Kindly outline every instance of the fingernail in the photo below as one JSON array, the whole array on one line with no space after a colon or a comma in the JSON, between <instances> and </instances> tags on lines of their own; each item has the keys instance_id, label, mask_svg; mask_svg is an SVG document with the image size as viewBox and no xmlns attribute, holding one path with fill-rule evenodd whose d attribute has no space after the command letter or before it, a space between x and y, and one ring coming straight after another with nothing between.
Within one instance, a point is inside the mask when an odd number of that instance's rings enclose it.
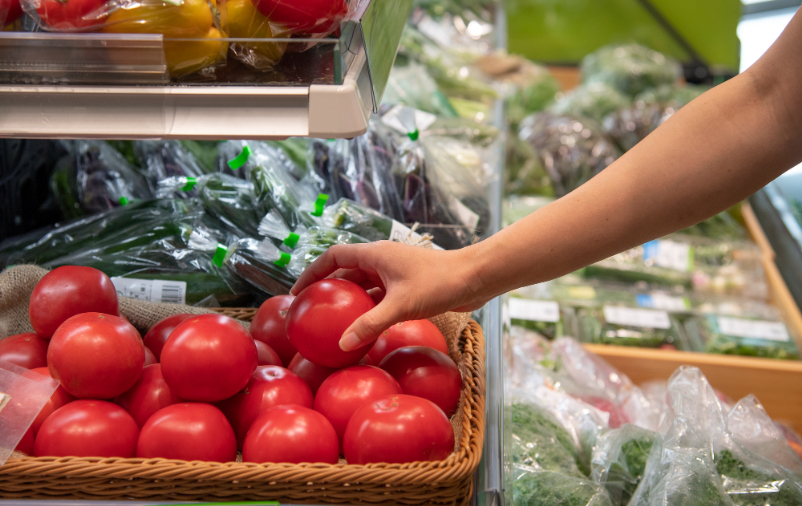
<instances>
[{"instance_id":1,"label":"fingernail","mask_svg":"<svg viewBox=\"0 0 802 506\"><path fill-rule=\"evenodd\" d=\"M341 350L346 351L351 351L360 347L361 346L361 342L357 335L352 332L342 337L339 343Z\"/></svg>"}]
</instances>

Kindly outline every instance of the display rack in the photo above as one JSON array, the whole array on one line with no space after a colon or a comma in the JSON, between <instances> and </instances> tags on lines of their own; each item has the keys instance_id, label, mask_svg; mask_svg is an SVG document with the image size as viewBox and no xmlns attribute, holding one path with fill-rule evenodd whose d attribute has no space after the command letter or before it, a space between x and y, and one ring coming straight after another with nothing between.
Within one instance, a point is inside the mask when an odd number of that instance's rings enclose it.
<instances>
[{"instance_id":1,"label":"display rack","mask_svg":"<svg viewBox=\"0 0 802 506\"><path fill-rule=\"evenodd\" d=\"M292 39L295 46L315 42L315 48L298 53L289 53L272 73L245 72L233 62L227 63L213 83L171 80L164 58L164 38L160 35L102 34L60 34L37 32L0 32L0 51L4 54L0 67L0 137L21 138L178 139L213 140L246 139L270 140L290 137L351 138L365 133L371 113L377 111L397 50L403 28L411 9L411 1L364 0L350 20L342 24L340 38L311 41ZM224 44L258 44L287 43L281 39L220 39ZM191 39L170 42L192 44Z\"/></svg>"}]
</instances>

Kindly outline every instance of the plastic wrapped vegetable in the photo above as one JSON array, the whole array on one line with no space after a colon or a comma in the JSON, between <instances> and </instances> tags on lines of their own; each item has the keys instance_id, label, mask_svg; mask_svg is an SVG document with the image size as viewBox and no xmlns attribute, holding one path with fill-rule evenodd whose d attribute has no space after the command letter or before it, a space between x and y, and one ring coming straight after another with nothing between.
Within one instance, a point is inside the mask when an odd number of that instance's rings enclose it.
<instances>
[{"instance_id":1,"label":"plastic wrapped vegetable","mask_svg":"<svg viewBox=\"0 0 802 506\"><path fill-rule=\"evenodd\" d=\"M558 98L556 102L549 106L548 111L556 115L564 115L584 117L589 118L601 123L606 116L630 105L631 101L613 87L601 82L595 82L581 85Z\"/></svg>"},{"instance_id":2,"label":"plastic wrapped vegetable","mask_svg":"<svg viewBox=\"0 0 802 506\"><path fill-rule=\"evenodd\" d=\"M676 61L658 52L635 43L627 43L604 46L584 58L581 65L583 83L604 83L615 88L621 92L633 97L647 89L667 84L674 84L681 76L682 69Z\"/></svg>"},{"instance_id":3,"label":"plastic wrapped vegetable","mask_svg":"<svg viewBox=\"0 0 802 506\"><path fill-rule=\"evenodd\" d=\"M692 350L683 332L682 323L675 317L664 311L608 305L601 309L582 308L577 311L577 318L581 341L593 343L652 348L665 347L682 350Z\"/></svg>"},{"instance_id":4,"label":"plastic wrapped vegetable","mask_svg":"<svg viewBox=\"0 0 802 506\"><path fill-rule=\"evenodd\" d=\"M618 429L608 431L599 438L593 452L592 463L592 477L595 482L604 486L607 490L613 503L619 505L627 505L643 476L648 458L652 448L659 435L654 432L632 425L627 424Z\"/></svg>"},{"instance_id":5,"label":"plastic wrapped vegetable","mask_svg":"<svg viewBox=\"0 0 802 506\"><path fill-rule=\"evenodd\" d=\"M202 216L203 210L199 203L193 200L156 199L148 201L138 202L102 213L65 223L46 229L37 231L5 241L0 246L0 264L5 265L20 263L43 264L61 257L65 257L86 249L102 250L106 253L124 250L133 243L148 244L148 240L138 240L139 237L153 237L152 230L160 224L169 223L179 217ZM165 227L165 233L174 234L174 230Z\"/></svg>"},{"instance_id":6,"label":"plastic wrapped vegetable","mask_svg":"<svg viewBox=\"0 0 802 506\"><path fill-rule=\"evenodd\" d=\"M671 84L665 84L652 88L648 88L634 98L636 102L642 101L645 103L657 103L669 105L678 109L686 105L696 98L710 89L708 86L694 85L677 85L673 83Z\"/></svg>"},{"instance_id":7,"label":"plastic wrapped vegetable","mask_svg":"<svg viewBox=\"0 0 802 506\"><path fill-rule=\"evenodd\" d=\"M403 105L448 118L455 118L460 116L451 102L438 87L433 77L429 75L426 67L416 62L410 62L406 65L396 65L392 69L383 99L383 104Z\"/></svg>"},{"instance_id":8,"label":"plastic wrapped vegetable","mask_svg":"<svg viewBox=\"0 0 802 506\"><path fill-rule=\"evenodd\" d=\"M525 119L521 124L518 136L529 143L537 152L543 166L551 179L555 196L561 197L582 185L615 161L619 155L617 148L606 138L590 120L568 117L558 117L545 112Z\"/></svg>"},{"instance_id":9,"label":"plastic wrapped vegetable","mask_svg":"<svg viewBox=\"0 0 802 506\"><path fill-rule=\"evenodd\" d=\"M289 38L291 34L289 30L272 23L268 17L259 10L260 1L255 3L251 0L223 0L222 5L222 11L227 22L228 35L232 38L239 39L271 39L269 40L254 40L250 42L235 42L231 44L232 52L237 59L254 69L261 70L270 69L280 62L287 48L287 42L283 41Z\"/></svg>"},{"instance_id":10,"label":"plastic wrapped vegetable","mask_svg":"<svg viewBox=\"0 0 802 506\"><path fill-rule=\"evenodd\" d=\"M16 21L22 16L23 12L19 0L0 0L0 31L3 31L7 27L11 28Z\"/></svg>"},{"instance_id":11,"label":"plastic wrapped vegetable","mask_svg":"<svg viewBox=\"0 0 802 506\"><path fill-rule=\"evenodd\" d=\"M218 151L219 141L203 141L181 140L180 143L182 147L194 156L197 163L204 173L216 172L218 169Z\"/></svg>"},{"instance_id":12,"label":"plastic wrapped vegetable","mask_svg":"<svg viewBox=\"0 0 802 506\"><path fill-rule=\"evenodd\" d=\"M284 246L286 250L290 251L297 256L300 252L313 258L305 264L304 268L329 247L338 244L351 244L369 242L368 240L346 231L332 228L312 227L308 229L300 228L293 231L284 223L279 214L273 209L262 221L259 228L260 235L267 237Z\"/></svg>"},{"instance_id":13,"label":"plastic wrapped vegetable","mask_svg":"<svg viewBox=\"0 0 802 506\"><path fill-rule=\"evenodd\" d=\"M158 182L171 177L188 177L197 178L210 171L204 170L196 160L194 155L183 147L179 141L139 141L134 144L133 148L137 156L142 162L142 171L152 192L156 193L159 188Z\"/></svg>"},{"instance_id":14,"label":"plastic wrapped vegetable","mask_svg":"<svg viewBox=\"0 0 802 506\"><path fill-rule=\"evenodd\" d=\"M695 346L696 350L710 353L714 353L784 359L799 359L800 355L799 350L785 325L780 321L765 321L708 314L686 320L685 329Z\"/></svg>"},{"instance_id":15,"label":"plastic wrapped vegetable","mask_svg":"<svg viewBox=\"0 0 802 506\"><path fill-rule=\"evenodd\" d=\"M606 491L591 480L549 471L542 471L538 469L519 465L513 465L513 490L514 504L524 506L612 506L612 503Z\"/></svg>"},{"instance_id":16,"label":"plastic wrapped vegetable","mask_svg":"<svg viewBox=\"0 0 802 506\"><path fill-rule=\"evenodd\" d=\"M51 180L51 187L59 203L65 217L72 218L100 212L119 207L135 200L145 200L153 197L145 179L115 150L103 141L82 140L69 143L70 153L59 162Z\"/></svg>"}]
</instances>

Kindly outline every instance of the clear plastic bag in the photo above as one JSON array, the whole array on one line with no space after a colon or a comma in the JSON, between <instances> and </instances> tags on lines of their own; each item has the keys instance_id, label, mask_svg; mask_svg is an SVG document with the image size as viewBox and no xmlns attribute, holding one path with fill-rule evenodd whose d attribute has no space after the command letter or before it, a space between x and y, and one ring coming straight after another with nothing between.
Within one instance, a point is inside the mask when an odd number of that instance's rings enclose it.
<instances>
[{"instance_id":1,"label":"clear plastic bag","mask_svg":"<svg viewBox=\"0 0 802 506\"><path fill-rule=\"evenodd\" d=\"M685 323L685 329L696 351L703 351L709 353L730 354L735 355L794 360L800 357L799 349L785 324L780 320L770 321L741 318L723 315L707 314L688 319Z\"/></svg>"},{"instance_id":2,"label":"clear plastic bag","mask_svg":"<svg viewBox=\"0 0 802 506\"><path fill-rule=\"evenodd\" d=\"M22 16L23 12L19 0L0 0L0 31L7 30L11 31L15 29L15 24Z\"/></svg>"},{"instance_id":3,"label":"clear plastic bag","mask_svg":"<svg viewBox=\"0 0 802 506\"><path fill-rule=\"evenodd\" d=\"M548 111L556 115L565 115L589 118L601 124L605 117L619 110L629 107L631 103L630 99L611 86L600 81L587 84L583 84L563 95L558 95L558 100L548 107Z\"/></svg>"},{"instance_id":4,"label":"clear plastic bag","mask_svg":"<svg viewBox=\"0 0 802 506\"><path fill-rule=\"evenodd\" d=\"M591 464L591 476L595 482L605 487L609 494L613 503L617 505L627 505L643 477L647 460L655 443L659 443L660 436L656 433L636 426L627 424L620 428L608 431L600 436L594 449Z\"/></svg>"},{"instance_id":5,"label":"clear plastic bag","mask_svg":"<svg viewBox=\"0 0 802 506\"><path fill-rule=\"evenodd\" d=\"M145 178L140 174L114 149L103 141L83 140L67 143L70 153L59 162L51 178L51 188L66 218L75 218L109 210L125 205L136 200L147 200L153 196Z\"/></svg>"},{"instance_id":6,"label":"clear plastic bag","mask_svg":"<svg viewBox=\"0 0 802 506\"><path fill-rule=\"evenodd\" d=\"M591 480L563 474L558 472L544 471L515 464L513 468L513 489L514 505L519 506L610 506L614 504L605 490Z\"/></svg>"},{"instance_id":7,"label":"clear plastic bag","mask_svg":"<svg viewBox=\"0 0 802 506\"><path fill-rule=\"evenodd\" d=\"M617 148L599 130L597 125L590 120L568 117L560 117L547 113L541 113L522 120L518 136L529 143L536 151L551 180L556 197L561 197L582 185L615 161L619 155Z\"/></svg>"},{"instance_id":8,"label":"clear plastic bag","mask_svg":"<svg viewBox=\"0 0 802 506\"><path fill-rule=\"evenodd\" d=\"M164 35L165 58L171 77L178 77L211 67L224 61L229 45L221 39L225 31L219 19L216 3L212 0L182 0L178 2L157 0L123 0L119 1L93 0L86 1L78 0L21 0L23 8L44 31L67 32L142 33Z\"/></svg>"},{"instance_id":9,"label":"clear plastic bag","mask_svg":"<svg viewBox=\"0 0 802 506\"><path fill-rule=\"evenodd\" d=\"M449 100L438 87L433 77L430 76L425 66L415 62L410 62L406 65L396 65L392 69L383 99L383 104L394 105L403 105L447 118L457 118L459 114Z\"/></svg>"},{"instance_id":10,"label":"clear plastic bag","mask_svg":"<svg viewBox=\"0 0 802 506\"><path fill-rule=\"evenodd\" d=\"M635 43L606 45L583 58L581 66L583 83L604 83L624 93L633 97L645 90L663 85L673 85L681 76L682 70L678 62L663 54Z\"/></svg>"},{"instance_id":11,"label":"clear plastic bag","mask_svg":"<svg viewBox=\"0 0 802 506\"><path fill-rule=\"evenodd\" d=\"M172 177L190 177L197 178L210 171L203 168L192 153L183 147L179 141L139 141L134 143L133 149L137 157L141 160L142 166L141 170L153 194L157 194L159 181ZM182 195L182 197L196 196L197 192L189 191Z\"/></svg>"},{"instance_id":12,"label":"clear plastic bag","mask_svg":"<svg viewBox=\"0 0 802 506\"><path fill-rule=\"evenodd\" d=\"M579 330L579 339L584 342L625 346L656 348L669 346L675 349L690 351L692 348L685 335L681 321L674 316L665 311L618 305L605 305L602 309L588 308L582 308L577 311L577 318Z\"/></svg>"}]
</instances>

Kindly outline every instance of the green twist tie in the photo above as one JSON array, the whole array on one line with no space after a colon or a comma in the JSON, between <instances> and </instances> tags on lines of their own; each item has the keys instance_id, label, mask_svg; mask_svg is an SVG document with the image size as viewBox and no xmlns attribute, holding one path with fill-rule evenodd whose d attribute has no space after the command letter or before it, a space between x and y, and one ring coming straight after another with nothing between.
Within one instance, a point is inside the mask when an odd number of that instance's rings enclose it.
<instances>
[{"instance_id":1,"label":"green twist tie","mask_svg":"<svg viewBox=\"0 0 802 506\"><path fill-rule=\"evenodd\" d=\"M315 203L315 210L310 214L317 217L322 216L324 209L325 205L329 199L329 195L325 194L319 194Z\"/></svg>"},{"instance_id":2,"label":"green twist tie","mask_svg":"<svg viewBox=\"0 0 802 506\"><path fill-rule=\"evenodd\" d=\"M280 257L278 260L274 261L274 264L280 267L286 267L287 265L291 260L291 255L287 253L283 252L280 253Z\"/></svg>"},{"instance_id":3,"label":"green twist tie","mask_svg":"<svg viewBox=\"0 0 802 506\"><path fill-rule=\"evenodd\" d=\"M407 134L409 138L413 141L417 141L419 137L419 130L416 129L414 132L411 132Z\"/></svg>"},{"instance_id":4,"label":"green twist tie","mask_svg":"<svg viewBox=\"0 0 802 506\"><path fill-rule=\"evenodd\" d=\"M294 248L297 244L300 238L298 234L293 232L289 234L289 235L283 242L285 245L291 248Z\"/></svg>"},{"instance_id":5,"label":"green twist tie","mask_svg":"<svg viewBox=\"0 0 802 506\"><path fill-rule=\"evenodd\" d=\"M252 152L249 146L245 145L241 153L234 159L229 161L228 165L232 171L237 170L243 166L248 160Z\"/></svg>"},{"instance_id":6,"label":"green twist tie","mask_svg":"<svg viewBox=\"0 0 802 506\"><path fill-rule=\"evenodd\" d=\"M213 257L213 263L219 267L222 267L228 250L228 248L222 244L218 244L215 253Z\"/></svg>"},{"instance_id":7,"label":"green twist tie","mask_svg":"<svg viewBox=\"0 0 802 506\"><path fill-rule=\"evenodd\" d=\"M121 206L125 206L129 204L130 202L128 198L124 196L122 197L120 197L119 202Z\"/></svg>"},{"instance_id":8,"label":"green twist tie","mask_svg":"<svg viewBox=\"0 0 802 506\"><path fill-rule=\"evenodd\" d=\"M192 190L196 184L197 183L197 179L193 177L186 177L186 183L184 187L182 187L181 191L188 192Z\"/></svg>"}]
</instances>

